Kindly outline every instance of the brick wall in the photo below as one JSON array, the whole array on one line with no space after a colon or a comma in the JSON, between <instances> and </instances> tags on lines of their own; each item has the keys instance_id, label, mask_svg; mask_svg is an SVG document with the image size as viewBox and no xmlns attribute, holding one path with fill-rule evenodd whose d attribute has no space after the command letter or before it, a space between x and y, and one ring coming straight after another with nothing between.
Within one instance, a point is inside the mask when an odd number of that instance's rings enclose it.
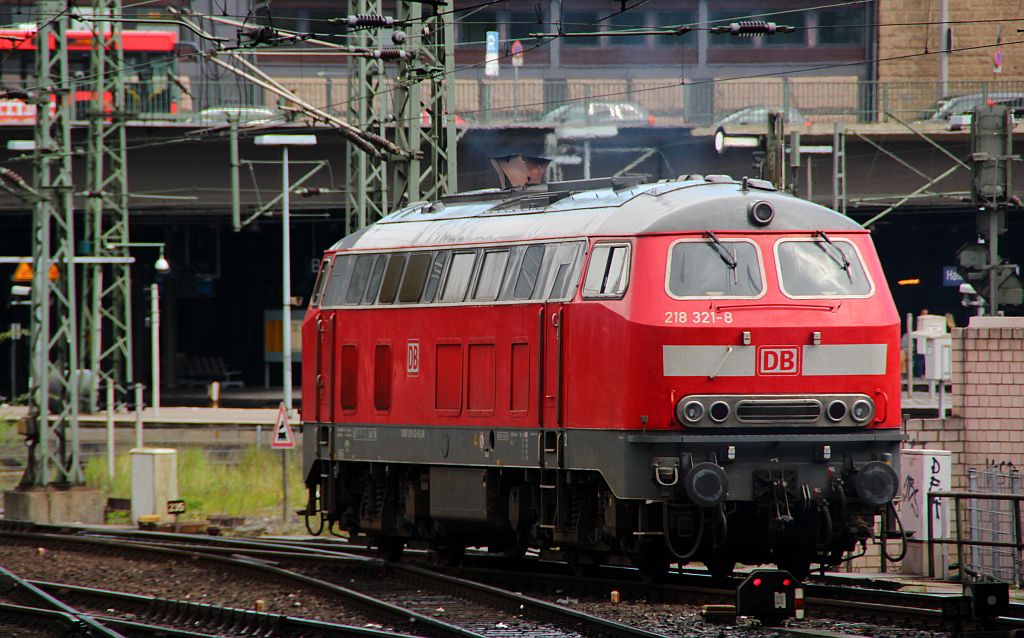
<instances>
[{"instance_id":1,"label":"brick wall","mask_svg":"<svg viewBox=\"0 0 1024 638\"><path fill-rule=\"evenodd\" d=\"M911 419L906 423L907 447L949 450L952 454L952 491L967 491L967 467L998 466L1024 468L1024 318L997 318L974 318L970 327L955 329L952 336L952 410L949 418ZM950 546L951 562L955 550Z\"/></svg>"},{"instance_id":2,"label":"brick wall","mask_svg":"<svg viewBox=\"0 0 1024 638\"><path fill-rule=\"evenodd\" d=\"M940 47L940 27L936 24L913 26L883 26L888 24L938 22L939 2L924 2L920 0L880 0L879 8L879 58L878 79L882 81L937 81L939 72L939 55L913 55L927 52L935 53ZM997 75L992 71L995 46L951 53L949 57L949 78L950 82L989 80L1021 80L1024 75L1024 52L1019 45L1004 45L1003 50L1003 72ZM952 24L952 49L995 45L999 37L1003 43L1019 40L1015 22L985 22L970 24ZM948 21L987 19L1019 19L1021 7L1020 3L1001 0L948 0ZM915 56L892 59L897 56Z\"/></svg>"},{"instance_id":3,"label":"brick wall","mask_svg":"<svg viewBox=\"0 0 1024 638\"><path fill-rule=\"evenodd\" d=\"M952 343L952 415L945 419L912 419L907 422L908 446L945 449L953 453L953 484L955 490L966 489L966 471L968 466L982 467L1002 463L1024 468L1024 318L975 318L971 327L954 329Z\"/></svg>"}]
</instances>

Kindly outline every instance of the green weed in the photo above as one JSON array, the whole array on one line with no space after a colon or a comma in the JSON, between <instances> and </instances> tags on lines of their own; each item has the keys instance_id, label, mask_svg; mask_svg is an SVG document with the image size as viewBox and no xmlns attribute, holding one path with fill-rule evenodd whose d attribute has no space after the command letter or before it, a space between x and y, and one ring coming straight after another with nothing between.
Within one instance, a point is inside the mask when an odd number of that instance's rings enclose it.
<instances>
[{"instance_id":1,"label":"green weed","mask_svg":"<svg viewBox=\"0 0 1024 638\"><path fill-rule=\"evenodd\" d=\"M238 462L229 463L217 460L200 448L188 447L178 449L178 497L185 500L187 511L182 520L204 519L211 515L223 515L253 518L279 515L282 498L281 452L255 447L245 450ZM86 483L102 490L110 497L131 498L131 464L129 455L118 455L115 464L115 477L112 482L107 475L106 457L92 457L85 466ZM297 509L305 503L305 491L301 474L301 456L295 451L289 454L289 509Z\"/></svg>"}]
</instances>

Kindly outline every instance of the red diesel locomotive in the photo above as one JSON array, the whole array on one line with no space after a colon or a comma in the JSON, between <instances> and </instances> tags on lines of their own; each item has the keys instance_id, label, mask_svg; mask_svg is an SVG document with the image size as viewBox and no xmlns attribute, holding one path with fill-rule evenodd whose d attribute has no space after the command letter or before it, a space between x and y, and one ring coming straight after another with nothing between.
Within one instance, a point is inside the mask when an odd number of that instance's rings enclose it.
<instances>
[{"instance_id":1,"label":"red diesel locomotive","mask_svg":"<svg viewBox=\"0 0 1024 638\"><path fill-rule=\"evenodd\" d=\"M645 184L612 180L556 183L471 192L411 205L327 249L303 327L303 445L308 517L366 536L394 555L407 545L429 546L453 560L469 545L513 554L531 547L581 566L598 563L635 564L654 574L673 562L701 561L717 575L730 573L736 563L773 563L805 575L812 563L835 564L876 532L873 521L896 495L900 434L899 319L869 234L846 216L775 190L769 182L710 175Z\"/></svg>"}]
</instances>

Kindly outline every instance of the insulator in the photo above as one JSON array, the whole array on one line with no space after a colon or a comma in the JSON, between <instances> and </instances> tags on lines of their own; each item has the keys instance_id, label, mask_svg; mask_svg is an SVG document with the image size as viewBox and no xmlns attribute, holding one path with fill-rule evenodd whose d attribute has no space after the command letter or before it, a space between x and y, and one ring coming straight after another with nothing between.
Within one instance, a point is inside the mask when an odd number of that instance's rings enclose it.
<instances>
[{"instance_id":1,"label":"insulator","mask_svg":"<svg viewBox=\"0 0 1024 638\"><path fill-rule=\"evenodd\" d=\"M734 36L743 37L751 37L763 35L769 35L777 33L786 33L794 31L794 27L786 25L778 25L773 22L769 22L761 20L749 20L747 21L734 22L726 26L715 27L710 30L714 33L727 33Z\"/></svg>"},{"instance_id":2,"label":"insulator","mask_svg":"<svg viewBox=\"0 0 1024 638\"><path fill-rule=\"evenodd\" d=\"M361 132L363 139L377 146L382 147L387 145L387 140L383 137L378 134L365 130Z\"/></svg>"},{"instance_id":3,"label":"insulator","mask_svg":"<svg viewBox=\"0 0 1024 638\"><path fill-rule=\"evenodd\" d=\"M358 14L348 16L346 22L349 27L367 27L374 28L391 27L394 23L394 18L388 16L384 16L376 14Z\"/></svg>"},{"instance_id":4,"label":"insulator","mask_svg":"<svg viewBox=\"0 0 1024 638\"><path fill-rule=\"evenodd\" d=\"M387 47L376 50L373 52L373 56L378 59L387 60L405 59L409 57L409 54L407 50L398 48Z\"/></svg>"}]
</instances>

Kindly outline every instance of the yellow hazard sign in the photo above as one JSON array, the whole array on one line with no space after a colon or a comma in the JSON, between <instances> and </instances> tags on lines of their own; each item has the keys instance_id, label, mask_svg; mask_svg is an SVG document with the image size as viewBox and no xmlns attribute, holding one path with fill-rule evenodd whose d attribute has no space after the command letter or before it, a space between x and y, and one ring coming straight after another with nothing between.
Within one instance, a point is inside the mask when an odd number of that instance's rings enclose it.
<instances>
[{"instance_id":1,"label":"yellow hazard sign","mask_svg":"<svg viewBox=\"0 0 1024 638\"><path fill-rule=\"evenodd\" d=\"M12 277L12 281L20 283L33 281L34 273L30 262L22 262L17 267ZM49 271L48 277L50 281L56 281L59 277L59 271L56 264L51 264Z\"/></svg>"}]
</instances>

